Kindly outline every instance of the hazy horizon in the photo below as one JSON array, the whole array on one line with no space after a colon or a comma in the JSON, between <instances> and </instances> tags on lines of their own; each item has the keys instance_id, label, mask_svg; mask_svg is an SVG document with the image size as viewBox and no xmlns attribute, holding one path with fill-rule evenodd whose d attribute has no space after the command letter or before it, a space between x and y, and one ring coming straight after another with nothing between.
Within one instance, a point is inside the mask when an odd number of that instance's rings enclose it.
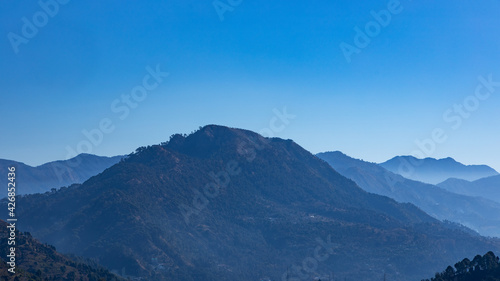
<instances>
[{"instance_id":1,"label":"hazy horizon","mask_svg":"<svg viewBox=\"0 0 500 281\"><path fill-rule=\"evenodd\" d=\"M368 159L364 159L363 157L356 157L347 153L346 152L334 149L330 149L332 150L327 150L315 152L309 151L314 154L338 151L345 154L350 157L368 162L375 163L379 164L387 161L399 156L414 156L412 155L395 155L389 158L378 161L372 161ZM32 164L27 161L22 161L15 159L9 159L0 157L0 159L10 160L20 162L25 164L29 166L35 167L51 162L64 160L68 160L68 158L54 159L38 163ZM111 157L127 155L135 151L135 149L124 153L112 155L105 155L90 153L90 154L101 157ZM460 161L455 158L451 157L456 161L462 164L467 165L488 165L484 163L465 163ZM432 157L425 157L440 160L444 159L449 157L438 158ZM157 145L161 143L155 143L153 144L146 144L142 146ZM496 168L490 165L489 166L498 172ZM83 152L84 155L89 153ZM425 159L417 157L415 158L421 159ZM236 128L239 129L245 129L243 128Z\"/></svg>"},{"instance_id":2,"label":"hazy horizon","mask_svg":"<svg viewBox=\"0 0 500 281\"><path fill-rule=\"evenodd\" d=\"M34 32L26 21L33 25L34 16L45 9L37 2L22 1L1 3L1 33L5 35L0 44L3 84L3 103L0 127L8 137L0 139L0 157L34 165L69 157L68 147L76 151L109 156L131 153L136 147L164 142L173 133L188 133L209 123L258 131L268 128L276 113L284 108L295 117L287 124L276 122L274 136L292 139L313 153L335 150L372 162L382 162L398 155L408 155L421 150L415 142L431 138L435 129L440 128L447 139L422 154L426 157L441 158L451 157L464 164L486 164L500 171L500 151L493 149L500 141L500 99L494 94L498 92L499 30L500 20L496 13L500 7L497 1L474 3L411 1L357 2L343 1L318 3L290 2L243 1L223 13L217 11L212 2L184 1L180 4L154 0L147 4L118 2L94 3L68 2L59 6ZM88 140L84 133L99 129L104 119L105 132L101 141L76 149L80 143ZM135 90L136 99L127 98ZM346 46L350 46L352 53L346 53Z\"/></svg>"}]
</instances>

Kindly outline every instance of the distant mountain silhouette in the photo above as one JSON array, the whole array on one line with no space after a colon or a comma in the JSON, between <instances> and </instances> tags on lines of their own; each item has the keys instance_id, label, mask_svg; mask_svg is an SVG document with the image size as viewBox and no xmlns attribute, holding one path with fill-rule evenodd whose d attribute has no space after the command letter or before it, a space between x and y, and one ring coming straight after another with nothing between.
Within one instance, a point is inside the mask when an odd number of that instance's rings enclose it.
<instances>
[{"instance_id":1,"label":"distant mountain silhouette","mask_svg":"<svg viewBox=\"0 0 500 281\"><path fill-rule=\"evenodd\" d=\"M173 135L168 143L139 148L126 159L80 185L74 185L49 194L28 195L18 198L19 227L45 242L53 244L62 251L92 258L113 270L148 280L235 280L248 281L266 277L272 280L309 280L334 271L337 278L353 280L379 281L385 271L389 280L421 280L452 262L475 253L500 249L498 242L451 228L426 214L412 204L401 204L389 198L365 192L352 181L337 173L332 167L292 141L275 138L268 139L250 131L209 125L188 136ZM6 208L4 200L0 208Z\"/></svg>"},{"instance_id":2,"label":"distant mountain silhouette","mask_svg":"<svg viewBox=\"0 0 500 281\"><path fill-rule=\"evenodd\" d=\"M390 197L399 202L408 202L414 204L432 216L441 220L447 220L462 224L477 231L483 235L500 237L500 203L494 202L484 198L468 196L456 194L436 186L416 181L410 180L389 171L376 164L354 159L338 151L336 152L328 152L317 154L318 157L326 161L336 170L343 175L355 181L360 187L369 192Z\"/></svg>"},{"instance_id":3,"label":"distant mountain silhouette","mask_svg":"<svg viewBox=\"0 0 500 281\"><path fill-rule=\"evenodd\" d=\"M0 253L0 280L31 280L35 281L50 280L100 280L119 281L123 279L96 265L89 265L89 262L84 262L78 261L58 253L54 247L49 245L40 243L28 233L21 233L16 231L15 245L8 245L10 232L5 221L0 220ZM10 253L10 247L15 247L15 274L8 271L10 267L6 256Z\"/></svg>"},{"instance_id":4,"label":"distant mountain silhouette","mask_svg":"<svg viewBox=\"0 0 500 281\"><path fill-rule=\"evenodd\" d=\"M378 165L394 173L399 174L409 179L415 180L432 184L438 184L450 178L456 178L471 181L490 176L498 175L498 172L486 165L465 165L456 161L452 158L437 159L431 158L419 159L412 156L398 156Z\"/></svg>"},{"instance_id":5,"label":"distant mountain silhouette","mask_svg":"<svg viewBox=\"0 0 500 281\"><path fill-rule=\"evenodd\" d=\"M51 162L35 167L29 166L23 163L10 160L0 159L0 175L5 175L1 178L7 179L7 167L12 166L16 166L18 176L17 180L17 194L22 194L43 193L52 189L71 185L75 183L82 183L89 178L103 171L121 160L124 156L106 157L87 154L81 154L71 159Z\"/></svg>"},{"instance_id":6,"label":"distant mountain silhouette","mask_svg":"<svg viewBox=\"0 0 500 281\"><path fill-rule=\"evenodd\" d=\"M497 175L480 179L472 182L464 180L453 178L447 180L443 182L438 184L438 186L449 191L460 194L483 197L500 203L500 175Z\"/></svg>"}]
</instances>

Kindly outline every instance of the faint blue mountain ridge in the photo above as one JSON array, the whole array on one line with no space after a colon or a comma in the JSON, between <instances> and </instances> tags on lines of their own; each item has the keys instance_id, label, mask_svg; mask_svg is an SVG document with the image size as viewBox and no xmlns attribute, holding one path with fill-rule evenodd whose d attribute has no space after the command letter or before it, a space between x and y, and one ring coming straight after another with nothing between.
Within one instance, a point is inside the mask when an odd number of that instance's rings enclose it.
<instances>
[{"instance_id":1,"label":"faint blue mountain ridge","mask_svg":"<svg viewBox=\"0 0 500 281\"><path fill-rule=\"evenodd\" d=\"M489 200L490 196L486 193L481 197L476 197L458 194L451 192L437 186L407 179L397 174L391 172L376 164L352 158L338 151L336 152L328 152L317 154L318 157L324 160L342 175L355 181L360 187L369 192L390 197L398 202L411 203L415 205L430 215L440 220L446 220L462 224L478 232L483 235L500 237L500 219L498 215L500 212L500 203Z\"/></svg>"},{"instance_id":2,"label":"faint blue mountain ridge","mask_svg":"<svg viewBox=\"0 0 500 281\"><path fill-rule=\"evenodd\" d=\"M473 181L481 178L498 175L498 172L492 168L486 165L465 165L456 161L452 158L437 159L431 158L419 159L412 156L398 156L378 165L394 173L399 174L406 178L432 184L438 184L450 178L465 179L463 180Z\"/></svg>"},{"instance_id":3,"label":"faint blue mountain ridge","mask_svg":"<svg viewBox=\"0 0 500 281\"><path fill-rule=\"evenodd\" d=\"M36 167L33 167L20 162L10 160L0 159L0 169L2 175L5 174L2 178L7 180L7 167L14 166L16 170L17 177L16 182L17 194L24 194L43 193L52 189L77 183L82 183L89 178L98 174L113 165L119 162L124 156L105 157L88 154L81 154L68 160L53 161Z\"/></svg>"},{"instance_id":4,"label":"faint blue mountain ridge","mask_svg":"<svg viewBox=\"0 0 500 281\"><path fill-rule=\"evenodd\" d=\"M473 181L461 180L463 179L450 178L443 182L437 185L442 188L458 194L473 196L480 196L496 201L500 203L500 175L497 175L479 179L480 180Z\"/></svg>"}]
</instances>

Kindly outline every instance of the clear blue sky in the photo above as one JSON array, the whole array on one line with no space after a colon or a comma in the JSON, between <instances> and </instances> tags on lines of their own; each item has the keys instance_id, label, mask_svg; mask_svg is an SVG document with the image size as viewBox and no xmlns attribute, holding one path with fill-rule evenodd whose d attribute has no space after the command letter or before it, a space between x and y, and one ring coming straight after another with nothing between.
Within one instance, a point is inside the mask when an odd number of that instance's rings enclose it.
<instances>
[{"instance_id":1,"label":"clear blue sky","mask_svg":"<svg viewBox=\"0 0 500 281\"><path fill-rule=\"evenodd\" d=\"M1 65L0 158L17 160L33 165L68 157L67 146L75 149L85 138L82 131L96 129L104 118L112 123L113 132L103 134L102 141L92 147L91 153L102 155L127 154L139 146L163 142L173 133L188 133L206 124L218 124L258 131L268 126L274 115L273 109L286 107L288 112L297 116L276 136L292 139L313 153L338 149L349 155L374 162L384 161L396 155L407 155L418 149L414 140L429 138L435 128L442 128L449 138L425 156L441 158L450 156L466 164L488 164L500 171L500 87L476 107L470 97L468 119L451 111L447 123L442 114L475 93L479 75L500 82L500 2L496 0L474 1L400 1L399 12L392 15L389 23L376 32L370 43L352 56L349 64L339 46L343 42L354 46L355 26L363 28L374 19L370 11L386 10L390 1L292 1L243 0L220 18L212 1L71 1L46 8L54 15L44 18L43 9L36 1L7 1L0 2L0 57ZM111 110L112 103L143 83L148 67L157 68L171 74L134 107L125 118L124 111ZM28 38L23 36L23 17L42 26L34 33L24 26ZM25 38L13 46L12 34ZM239 3L234 0L221 3ZM114 107L126 104L120 101Z\"/></svg>"}]
</instances>

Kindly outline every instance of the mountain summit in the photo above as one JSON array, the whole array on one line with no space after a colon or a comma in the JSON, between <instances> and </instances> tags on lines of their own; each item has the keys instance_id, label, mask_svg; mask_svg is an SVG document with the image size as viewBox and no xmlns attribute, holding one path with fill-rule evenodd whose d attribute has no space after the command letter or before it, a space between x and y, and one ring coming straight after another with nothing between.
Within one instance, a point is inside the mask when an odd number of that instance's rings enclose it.
<instances>
[{"instance_id":1,"label":"mountain summit","mask_svg":"<svg viewBox=\"0 0 500 281\"><path fill-rule=\"evenodd\" d=\"M139 277L150 280L256 280L267 278L274 280L310 280L334 271L337 277L355 280L378 280L385 273L394 280L419 280L461 257L499 248L492 241L448 228L411 204L400 204L391 199L365 192L352 181L342 176L326 163L290 140L263 137L251 131L208 125L188 136L175 135L166 143L140 148L124 160L85 182L50 194L28 195L18 199L19 228L29 232L42 241L53 244L62 251L92 258L124 276Z\"/></svg>"},{"instance_id":2,"label":"mountain summit","mask_svg":"<svg viewBox=\"0 0 500 281\"><path fill-rule=\"evenodd\" d=\"M431 158L419 159L412 156L397 156L383 163L378 164L386 169L394 173L402 175L406 178L432 184L438 184L450 178L464 179L465 180L471 181L490 176L498 175L498 172L486 165L465 165L456 161L452 158L437 159Z\"/></svg>"}]
</instances>

